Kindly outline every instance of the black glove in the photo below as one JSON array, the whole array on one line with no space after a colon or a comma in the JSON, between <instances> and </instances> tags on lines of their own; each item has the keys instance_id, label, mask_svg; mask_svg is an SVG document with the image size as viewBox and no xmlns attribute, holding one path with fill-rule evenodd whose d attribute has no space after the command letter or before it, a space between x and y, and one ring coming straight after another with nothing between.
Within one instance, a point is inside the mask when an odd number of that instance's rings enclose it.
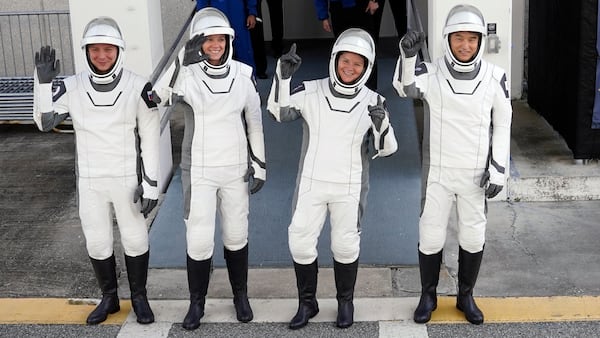
<instances>
[{"instance_id":1,"label":"black glove","mask_svg":"<svg viewBox=\"0 0 600 338\"><path fill-rule=\"evenodd\" d=\"M257 178L253 177L255 172L254 168L250 166L244 176L244 182L249 182L251 178L253 180L252 184L250 188L250 193L253 194L259 191L263 186L265 182L264 180Z\"/></svg>"},{"instance_id":2,"label":"black glove","mask_svg":"<svg viewBox=\"0 0 600 338\"><path fill-rule=\"evenodd\" d=\"M382 123L386 116L386 114L384 106L380 96L378 96L377 100L377 104L373 106L370 105L368 106L369 114L375 127L378 132L381 130Z\"/></svg>"},{"instance_id":3,"label":"black glove","mask_svg":"<svg viewBox=\"0 0 600 338\"><path fill-rule=\"evenodd\" d=\"M206 40L205 34L199 34L201 35L196 35L186 43L184 56L183 63L184 66L197 63L208 59L208 56L202 53L202 46Z\"/></svg>"},{"instance_id":4,"label":"black glove","mask_svg":"<svg viewBox=\"0 0 600 338\"><path fill-rule=\"evenodd\" d=\"M491 183L488 186L485 191L485 196L489 199L490 199L496 196L496 195L502 191L503 187L502 185L498 185Z\"/></svg>"},{"instance_id":5,"label":"black glove","mask_svg":"<svg viewBox=\"0 0 600 338\"><path fill-rule=\"evenodd\" d=\"M422 47L425 40L425 32L417 32L411 30L406 33L402 38L400 42L400 45L404 53L407 58L415 56Z\"/></svg>"},{"instance_id":6,"label":"black glove","mask_svg":"<svg viewBox=\"0 0 600 338\"><path fill-rule=\"evenodd\" d=\"M288 79L297 71L300 66L302 61L300 56L296 55L296 43L293 43L289 51L285 54L281 56L279 60L280 64L280 72L282 79Z\"/></svg>"},{"instance_id":7,"label":"black glove","mask_svg":"<svg viewBox=\"0 0 600 338\"><path fill-rule=\"evenodd\" d=\"M141 213L143 213L144 217L147 218L151 211L156 207L158 200L154 199L148 199L143 197L144 190L142 184L140 184L134 193L134 197L133 202L136 203L140 200L141 200Z\"/></svg>"},{"instance_id":8,"label":"black glove","mask_svg":"<svg viewBox=\"0 0 600 338\"><path fill-rule=\"evenodd\" d=\"M40 83L51 83L54 78L60 73L60 60L56 60L56 51L49 46L41 47L40 52L35 52L35 62L37 73L38 79Z\"/></svg>"},{"instance_id":9,"label":"black glove","mask_svg":"<svg viewBox=\"0 0 600 338\"><path fill-rule=\"evenodd\" d=\"M489 183L490 177L490 175L489 170L486 170L483 175L480 182L480 187L485 189L485 196L489 199L494 197L499 193L502 191L503 187L502 185L492 184L494 183Z\"/></svg>"}]
</instances>

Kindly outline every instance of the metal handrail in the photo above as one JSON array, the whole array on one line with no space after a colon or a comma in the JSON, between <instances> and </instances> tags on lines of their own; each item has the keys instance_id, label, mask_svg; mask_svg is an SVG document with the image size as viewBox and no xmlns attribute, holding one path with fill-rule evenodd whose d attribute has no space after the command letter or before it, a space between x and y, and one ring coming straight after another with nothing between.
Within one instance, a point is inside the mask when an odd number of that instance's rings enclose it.
<instances>
[{"instance_id":1,"label":"metal handrail","mask_svg":"<svg viewBox=\"0 0 600 338\"><path fill-rule=\"evenodd\" d=\"M187 30L191 22L196 11L195 7L191 12L184 24L182 28L173 42L170 47L160 60L157 66L153 72L150 77L150 83L154 85L169 63L173 56L183 36ZM160 125L160 130L161 134L162 134L170 118L174 104L167 107L165 112L161 118Z\"/></svg>"}]
</instances>

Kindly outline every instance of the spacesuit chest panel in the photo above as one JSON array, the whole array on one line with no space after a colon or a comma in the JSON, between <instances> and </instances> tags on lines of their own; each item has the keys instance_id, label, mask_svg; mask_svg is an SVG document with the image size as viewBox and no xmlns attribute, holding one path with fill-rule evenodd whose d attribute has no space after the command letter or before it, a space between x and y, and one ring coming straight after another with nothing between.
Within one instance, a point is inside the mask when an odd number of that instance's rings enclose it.
<instances>
[{"instance_id":1,"label":"spacesuit chest panel","mask_svg":"<svg viewBox=\"0 0 600 338\"><path fill-rule=\"evenodd\" d=\"M83 73L78 76L78 90L71 96L70 111L74 126L78 151L78 169L80 177L116 177L131 175L136 173L136 114L142 88L135 88L133 79L130 73L124 72L118 85L111 92L98 92L92 86L88 77Z\"/></svg>"},{"instance_id":2,"label":"spacesuit chest panel","mask_svg":"<svg viewBox=\"0 0 600 338\"><path fill-rule=\"evenodd\" d=\"M231 63L229 72L224 77L214 78L207 75L201 68L200 64L190 67L192 71L194 77L207 89L209 93L214 94L227 94L231 92L236 78L239 74L237 66L235 63Z\"/></svg>"},{"instance_id":3,"label":"spacesuit chest panel","mask_svg":"<svg viewBox=\"0 0 600 338\"><path fill-rule=\"evenodd\" d=\"M193 68L193 81L188 81L184 100L193 108L194 124L194 132L191 140L190 157L192 166L212 167L237 165L247 163L247 142L245 130L242 121L242 115L247 99L246 94L248 90L244 86L251 85L250 81L244 81L235 64L232 64L232 68L226 77L217 79L209 77L198 67Z\"/></svg>"},{"instance_id":4,"label":"spacesuit chest panel","mask_svg":"<svg viewBox=\"0 0 600 338\"><path fill-rule=\"evenodd\" d=\"M460 80L453 78L444 65L440 65L436 81L439 86L430 86L430 88L439 88L428 93L428 100L430 117L429 122L429 152L431 164L435 165L458 168L480 168L485 167L489 144L489 132L493 99L492 73L490 67L483 63L477 77L471 80Z\"/></svg>"},{"instance_id":5,"label":"spacesuit chest panel","mask_svg":"<svg viewBox=\"0 0 600 338\"><path fill-rule=\"evenodd\" d=\"M303 116L309 128L309 143L304 163L303 176L323 181L339 183L360 183L362 178L362 167L361 148L365 135L371 127L371 123L368 113L368 91L364 90L356 97L348 99L336 97L330 92L327 82L322 82L318 91L308 97L308 103L303 112Z\"/></svg>"}]
</instances>

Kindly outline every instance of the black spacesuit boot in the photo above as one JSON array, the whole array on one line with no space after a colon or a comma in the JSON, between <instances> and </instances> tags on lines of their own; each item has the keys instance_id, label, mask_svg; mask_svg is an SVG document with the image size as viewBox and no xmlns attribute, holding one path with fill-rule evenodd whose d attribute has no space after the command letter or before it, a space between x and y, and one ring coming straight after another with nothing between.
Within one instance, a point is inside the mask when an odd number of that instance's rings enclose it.
<instances>
[{"instance_id":1,"label":"black spacesuit boot","mask_svg":"<svg viewBox=\"0 0 600 338\"><path fill-rule=\"evenodd\" d=\"M459 247L459 269L458 273L459 287L459 291L457 297L456 307L460 310L464 312L466 318L470 323L478 325L483 323L484 319L483 313L481 311L477 306L472 295L477 278L481 263L483 254L483 250L476 253L470 253Z\"/></svg>"},{"instance_id":2,"label":"black spacesuit boot","mask_svg":"<svg viewBox=\"0 0 600 338\"><path fill-rule=\"evenodd\" d=\"M225 257L230 282L234 298L233 301L236 312L236 316L238 321L246 323L253 319L253 313L248 300L247 293L248 265L248 244L245 247L237 251L231 251L225 248L224 249L224 259Z\"/></svg>"},{"instance_id":3,"label":"black spacesuit boot","mask_svg":"<svg viewBox=\"0 0 600 338\"><path fill-rule=\"evenodd\" d=\"M334 260L334 272L336 289L337 291L336 298L338 302L338 312L336 321L336 325L341 328L345 328L350 327L353 323L353 316L354 312L353 299L354 289L356 281L358 266L358 260L348 264L343 264Z\"/></svg>"},{"instance_id":4,"label":"black spacesuit boot","mask_svg":"<svg viewBox=\"0 0 600 338\"><path fill-rule=\"evenodd\" d=\"M91 312L87 318L86 323L90 325L98 324L106 320L109 314L117 313L120 309L119 300L117 293L116 260L115 262L114 254L104 260L97 260L90 257L97 281L102 292L102 299L95 309Z\"/></svg>"},{"instance_id":5,"label":"black spacesuit boot","mask_svg":"<svg viewBox=\"0 0 600 338\"><path fill-rule=\"evenodd\" d=\"M137 322L141 324L148 324L154 322L154 315L150 307L147 297L147 292L146 287L148 270L149 254L149 250L147 252L137 257L133 257L125 255L125 260L131 294L131 298L132 306L137 318Z\"/></svg>"},{"instance_id":6,"label":"black spacesuit boot","mask_svg":"<svg viewBox=\"0 0 600 338\"><path fill-rule=\"evenodd\" d=\"M429 255L424 254L419 250L419 264L422 290L419 303L414 313L414 317L413 318L416 323L427 323L431 318L432 313L437 307L437 291L436 291L439 280L439 275L442 258L442 249L440 252Z\"/></svg>"},{"instance_id":7,"label":"black spacesuit boot","mask_svg":"<svg viewBox=\"0 0 600 338\"><path fill-rule=\"evenodd\" d=\"M200 326L200 320L204 315L204 309L211 271L212 257L205 260L197 261L187 256L187 268L188 282L190 294L190 306L182 324L183 329L194 330Z\"/></svg>"},{"instance_id":8,"label":"black spacesuit boot","mask_svg":"<svg viewBox=\"0 0 600 338\"><path fill-rule=\"evenodd\" d=\"M298 291L299 305L297 312L290 322L288 327L291 329L298 329L303 327L308 323L309 319L317 315L319 311L318 304L316 297L318 266L317 259L313 263L306 265L294 262L294 264Z\"/></svg>"}]
</instances>

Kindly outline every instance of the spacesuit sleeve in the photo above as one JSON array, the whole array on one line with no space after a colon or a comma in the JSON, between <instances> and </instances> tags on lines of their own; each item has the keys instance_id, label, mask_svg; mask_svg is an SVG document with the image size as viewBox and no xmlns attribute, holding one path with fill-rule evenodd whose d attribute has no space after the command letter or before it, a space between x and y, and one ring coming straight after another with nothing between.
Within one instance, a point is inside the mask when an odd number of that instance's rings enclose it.
<instances>
[{"instance_id":1,"label":"spacesuit sleeve","mask_svg":"<svg viewBox=\"0 0 600 338\"><path fill-rule=\"evenodd\" d=\"M159 78L153 86L154 91L161 101L161 105L168 106L173 103L173 97L178 95L183 97L183 90L181 87L184 83L184 81L180 81L180 75L182 68L181 62L185 51L183 47L170 66Z\"/></svg>"},{"instance_id":2,"label":"spacesuit sleeve","mask_svg":"<svg viewBox=\"0 0 600 338\"><path fill-rule=\"evenodd\" d=\"M37 75L37 71L34 70L33 107L33 119L39 130L47 132L51 130L58 125L68 117L68 108L65 103L67 102L66 95L66 88L63 80L59 83L54 94L53 93L52 83L40 83Z\"/></svg>"},{"instance_id":3,"label":"spacesuit sleeve","mask_svg":"<svg viewBox=\"0 0 600 338\"><path fill-rule=\"evenodd\" d=\"M498 87L495 93L492 115L492 154L489 165L490 179L490 183L500 185L504 185L505 179L505 170L509 158L510 148L510 135L512 115L512 109L507 84L507 80L504 71L498 71L497 66L493 77L494 85Z\"/></svg>"},{"instance_id":4,"label":"spacesuit sleeve","mask_svg":"<svg viewBox=\"0 0 600 338\"><path fill-rule=\"evenodd\" d=\"M260 105L260 97L253 85L248 85L248 98L244 110L245 114L244 114L248 144L250 165L254 170L254 177L266 181L266 167L265 150L262 117L262 113Z\"/></svg>"},{"instance_id":5,"label":"spacesuit sleeve","mask_svg":"<svg viewBox=\"0 0 600 338\"><path fill-rule=\"evenodd\" d=\"M147 83L144 87L141 94L140 103L138 107L137 120L138 131L140 142L140 154L142 163L141 170L142 183L144 186L144 197L150 199L158 199L158 190L157 185L159 166L159 149L160 127L160 121L159 114L156 103L149 99L152 91L151 83Z\"/></svg>"},{"instance_id":6,"label":"spacesuit sleeve","mask_svg":"<svg viewBox=\"0 0 600 338\"><path fill-rule=\"evenodd\" d=\"M371 128L374 138L374 146L376 153L373 159L379 157L386 157L391 155L396 152L398 146L394 131L392 126L389 120L389 112L386 105L384 100L385 117L378 132L375 126Z\"/></svg>"},{"instance_id":7,"label":"spacesuit sleeve","mask_svg":"<svg viewBox=\"0 0 600 338\"><path fill-rule=\"evenodd\" d=\"M267 109L270 114L276 121L281 122L292 121L301 117L301 108L299 104L302 100L291 99L292 94L290 89L291 83L291 77L287 79L281 79L281 73L280 62L278 61L270 92L268 98Z\"/></svg>"},{"instance_id":8,"label":"spacesuit sleeve","mask_svg":"<svg viewBox=\"0 0 600 338\"><path fill-rule=\"evenodd\" d=\"M396 64L393 79L393 85L400 97L408 97L416 99L422 99L424 95L422 86L420 86L417 80L416 67L417 56L409 57L407 58L400 47L401 53ZM419 68L419 72L422 73L422 68ZM425 67L425 63L419 66Z\"/></svg>"}]
</instances>

